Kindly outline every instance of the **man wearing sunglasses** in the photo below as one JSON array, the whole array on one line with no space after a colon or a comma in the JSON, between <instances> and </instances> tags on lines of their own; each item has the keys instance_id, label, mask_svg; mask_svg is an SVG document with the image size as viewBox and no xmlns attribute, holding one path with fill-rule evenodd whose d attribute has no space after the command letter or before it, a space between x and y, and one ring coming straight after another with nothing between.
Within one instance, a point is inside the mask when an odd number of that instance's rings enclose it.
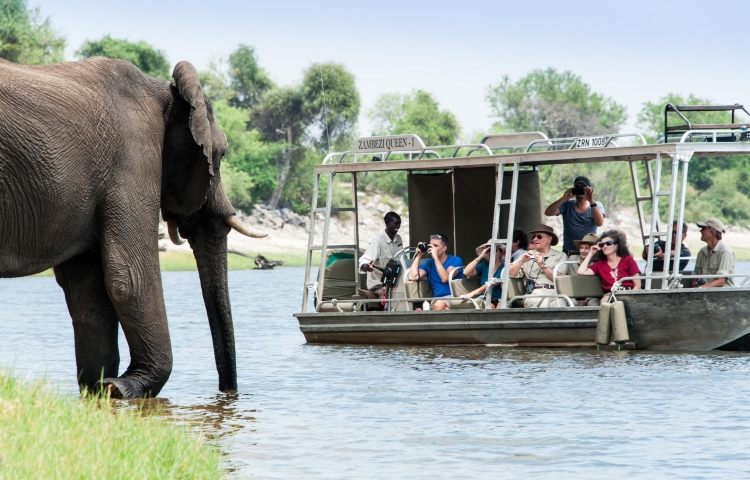
<instances>
[{"instance_id":1,"label":"man wearing sunglasses","mask_svg":"<svg viewBox=\"0 0 750 480\"><path fill-rule=\"evenodd\" d=\"M582 239L587 233L597 234L597 227L603 226L605 213L603 204L594 200L594 192L590 180L584 176L577 176L573 183L573 188L566 190L562 197L549 206L544 213L548 216L562 215L563 223L563 249L568 255L577 254L578 250L573 242Z\"/></svg>"},{"instance_id":2,"label":"man wearing sunglasses","mask_svg":"<svg viewBox=\"0 0 750 480\"><path fill-rule=\"evenodd\" d=\"M664 271L666 242L665 240L660 240L655 243L656 247L654 253L653 267L652 272L660 272ZM687 236L687 224L683 222L682 227L682 235L680 256L679 271L682 272L688 265L691 254L690 250L686 247L684 242ZM672 272L673 259L676 255L675 249L676 245L676 240L678 232L677 221L674 221L672 230L671 243L671 257L667 263L667 272ZM643 251L642 258L646 261L648 257L649 247L647 244Z\"/></svg>"},{"instance_id":3,"label":"man wearing sunglasses","mask_svg":"<svg viewBox=\"0 0 750 480\"><path fill-rule=\"evenodd\" d=\"M431 257L424 264L420 265L420 259L424 253L418 248L415 255L409 270L408 277L409 281L417 281L427 277L433 292L433 296L437 298L451 295L448 283L450 272L456 268L462 266L462 261L459 257L447 254L448 242L447 236L443 234L432 234L430 238L428 249L425 253ZM449 306L447 302L440 300L435 300L432 304L431 308L435 310L448 310ZM459 273L453 277L456 279L463 278L463 274Z\"/></svg>"},{"instance_id":4,"label":"man wearing sunglasses","mask_svg":"<svg viewBox=\"0 0 750 480\"><path fill-rule=\"evenodd\" d=\"M725 229L724 225L718 218L710 218L697 224L701 231L701 240L708 244L699 251L696 260L694 275L729 275L735 273L735 256L732 250L722 240ZM733 287L734 283L732 277L719 276L712 279L694 279L692 287L696 288Z\"/></svg>"},{"instance_id":5,"label":"man wearing sunglasses","mask_svg":"<svg viewBox=\"0 0 750 480\"><path fill-rule=\"evenodd\" d=\"M554 294L554 282L553 277L554 267L559 263L567 260L566 255L559 251L551 249L551 246L557 245L559 240L552 227L541 224L529 232L530 236L529 249L509 266L509 276L517 278L524 278L528 293L538 296L523 299L524 308L567 306L565 302L553 297L544 298L538 295L547 295ZM558 275L563 275L567 273L565 264L558 271Z\"/></svg>"}]
</instances>

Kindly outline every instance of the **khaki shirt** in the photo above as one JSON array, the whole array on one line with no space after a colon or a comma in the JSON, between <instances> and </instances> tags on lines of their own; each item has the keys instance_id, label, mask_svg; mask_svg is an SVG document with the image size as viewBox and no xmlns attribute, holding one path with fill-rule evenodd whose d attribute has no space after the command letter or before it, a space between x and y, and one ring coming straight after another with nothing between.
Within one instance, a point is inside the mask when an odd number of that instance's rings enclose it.
<instances>
[{"instance_id":1,"label":"khaki shirt","mask_svg":"<svg viewBox=\"0 0 750 480\"><path fill-rule=\"evenodd\" d=\"M536 284L542 284L553 285L553 281L548 278L541 270L534 260L532 260L523 264L515 278L524 278L528 280L535 280ZM552 269L559 263L568 260L566 253L551 249L544 257L544 264L548 267ZM568 265L562 265L558 271L560 275L566 275Z\"/></svg>"},{"instance_id":2,"label":"khaki shirt","mask_svg":"<svg viewBox=\"0 0 750 480\"><path fill-rule=\"evenodd\" d=\"M711 275L716 274L718 278L727 275L735 273L735 256L731 248L719 240L716 246L710 254L708 252L708 246L704 246L697 254L696 263L694 274L699 275ZM734 283L732 277L727 277L724 286L733 287ZM705 279L711 281L715 279Z\"/></svg>"}]
</instances>

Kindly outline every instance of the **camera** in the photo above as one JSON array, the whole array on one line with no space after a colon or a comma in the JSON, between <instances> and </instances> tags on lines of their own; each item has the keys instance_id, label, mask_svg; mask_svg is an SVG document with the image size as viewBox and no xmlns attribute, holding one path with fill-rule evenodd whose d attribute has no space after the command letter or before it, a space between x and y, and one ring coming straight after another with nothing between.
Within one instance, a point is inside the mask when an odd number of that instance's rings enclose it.
<instances>
[{"instance_id":1,"label":"camera","mask_svg":"<svg viewBox=\"0 0 750 480\"><path fill-rule=\"evenodd\" d=\"M427 242L419 242L417 245L417 250L424 253L425 251L426 253L430 246L431 245Z\"/></svg>"},{"instance_id":2,"label":"camera","mask_svg":"<svg viewBox=\"0 0 750 480\"><path fill-rule=\"evenodd\" d=\"M585 195L585 192L584 187L573 187L571 191L572 194L575 195Z\"/></svg>"},{"instance_id":3,"label":"camera","mask_svg":"<svg viewBox=\"0 0 750 480\"><path fill-rule=\"evenodd\" d=\"M529 259L531 260L535 259L535 258L537 254L535 252L531 252L530 254L529 252Z\"/></svg>"},{"instance_id":4,"label":"camera","mask_svg":"<svg viewBox=\"0 0 750 480\"><path fill-rule=\"evenodd\" d=\"M704 285L708 283L706 279L703 278L698 280L697 285L699 287Z\"/></svg>"}]
</instances>

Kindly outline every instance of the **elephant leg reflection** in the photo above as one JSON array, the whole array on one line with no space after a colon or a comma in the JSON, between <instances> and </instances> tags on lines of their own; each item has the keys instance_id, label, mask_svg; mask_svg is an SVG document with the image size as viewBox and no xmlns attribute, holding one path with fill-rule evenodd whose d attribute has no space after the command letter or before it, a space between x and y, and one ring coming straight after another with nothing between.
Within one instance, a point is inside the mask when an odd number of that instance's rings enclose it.
<instances>
[{"instance_id":1,"label":"elephant leg reflection","mask_svg":"<svg viewBox=\"0 0 750 480\"><path fill-rule=\"evenodd\" d=\"M157 246L149 237L144 240L133 238L134 232L148 230L144 227L115 233L105 230L103 245L103 268L107 290L117 312L119 320L129 347L131 362L124 374L118 378L104 378L103 383L107 386L113 385L116 389L112 395L130 399L156 396L168 380L172 367L172 354L163 296ZM156 231L156 226L151 230Z\"/></svg>"},{"instance_id":2,"label":"elephant leg reflection","mask_svg":"<svg viewBox=\"0 0 750 480\"><path fill-rule=\"evenodd\" d=\"M54 272L58 283L64 291L67 305L73 321L75 348L79 388L94 391L97 382L103 378L117 376L120 361L118 347L118 320L115 309L106 291L100 253L96 251L90 251L75 257L55 267Z\"/></svg>"}]
</instances>

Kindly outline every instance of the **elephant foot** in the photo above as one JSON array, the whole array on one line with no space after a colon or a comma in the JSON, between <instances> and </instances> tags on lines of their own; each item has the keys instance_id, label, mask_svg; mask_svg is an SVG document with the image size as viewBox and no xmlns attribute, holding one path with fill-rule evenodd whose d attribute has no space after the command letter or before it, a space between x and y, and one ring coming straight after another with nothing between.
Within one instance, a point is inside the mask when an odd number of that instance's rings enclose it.
<instances>
[{"instance_id":1,"label":"elephant foot","mask_svg":"<svg viewBox=\"0 0 750 480\"><path fill-rule=\"evenodd\" d=\"M97 383L97 389L103 393L108 394L110 398L121 399L125 399L125 400L142 398L151 396L149 391L147 393L142 385L132 379L124 378L106 378Z\"/></svg>"}]
</instances>

